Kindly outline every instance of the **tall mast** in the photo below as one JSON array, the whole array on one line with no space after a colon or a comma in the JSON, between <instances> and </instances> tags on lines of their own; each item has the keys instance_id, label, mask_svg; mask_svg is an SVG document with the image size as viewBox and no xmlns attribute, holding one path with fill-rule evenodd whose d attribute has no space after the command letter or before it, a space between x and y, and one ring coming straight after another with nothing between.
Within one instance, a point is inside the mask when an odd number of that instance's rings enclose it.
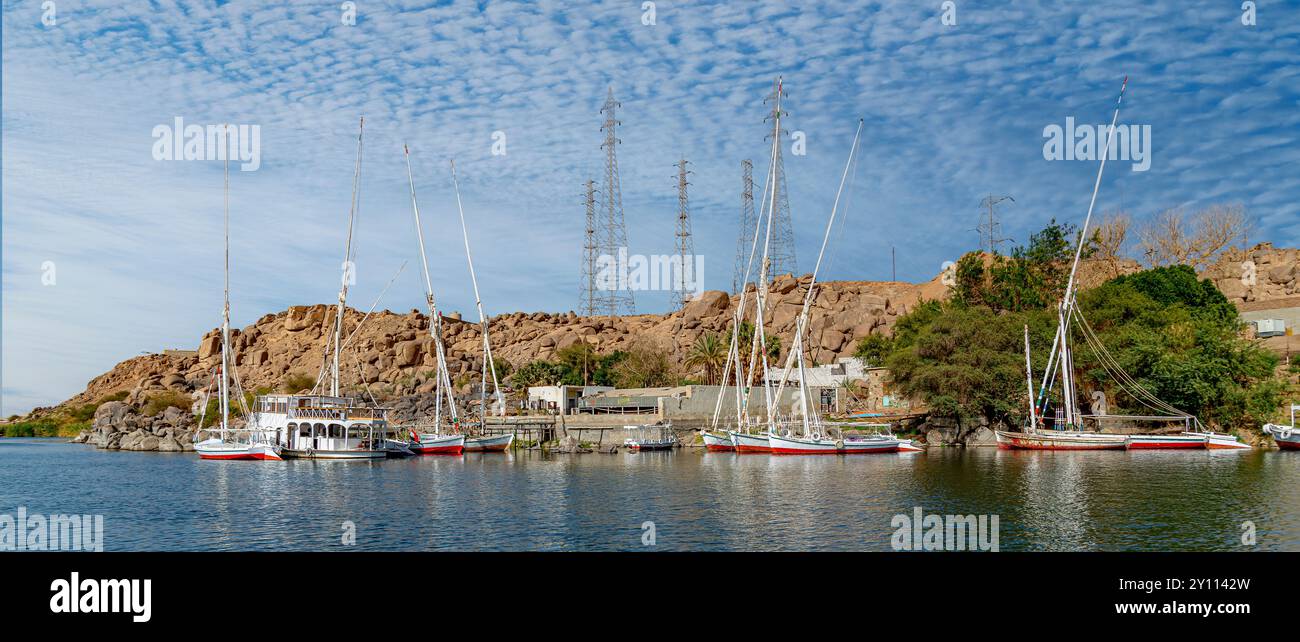
<instances>
[{"instance_id":1,"label":"tall mast","mask_svg":"<svg viewBox=\"0 0 1300 642\"><path fill-rule=\"evenodd\" d=\"M1075 301L1075 292L1077 271L1097 197L1105 166L1127 84L1128 77L1125 75L1108 131L1106 143L1103 147L1099 167L1085 220L1081 230L1066 290L1058 311L1061 334L1060 344L1064 409L1067 424L1074 425L1078 419L1077 415L1072 355L1068 343L1068 326Z\"/></svg>"},{"instance_id":2,"label":"tall mast","mask_svg":"<svg viewBox=\"0 0 1300 642\"><path fill-rule=\"evenodd\" d=\"M355 164L353 185L342 275L335 322L335 330L333 340L333 359L331 369L331 396L339 397L340 391L339 383L340 375L340 346L348 287L348 281L354 274L351 265L351 249L354 224L359 202L359 180L362 158L362 149L364 130L364 116L360 120L357 153Z\"/></svg>"},{"instance_id":3,"label":"tall mast","mask_svg":"<svg viewBox=\"0 0 1300 642\"><path fill-rule=\"evenodd\" d=\"M797 366L799 370L801 402L803 407L803 435L808 436L810 432L808 401L809 390L807 386L803 352L804 348L803 340L816 290L817 278L838 212L838 205L841 199L846 181L855 159L863 123L860 118L851 147L849 156L842 174L824 234L823 240L798 319L795 330L795 337L783 372L782 379L776 390L778 399L793 366Z\"/></svg>"},{"instance_id":4,"label":"tall mast","mask_svg":"<svg viewBox=\"0 0 1300 642\"><path fill-rule=\"evenodd\" d=\"M450 164L453 183L466 252L466 256L474 293L483 342L484 368L491 372L494 393L498 406L498 414L504 415L505 403L499 385L490 346L488 322L481 301L471 254L466 223L465 221L454 161L453 159ZM486 372L483 377L480 393L480 417L486 416L486 387L487 377Z\"/></svg>"},{"instance_id":5,"label":"tall mast","mask_svg":"<svg viewBox=\"0 0 1300 642\"><path fill-rule=\"evenodd\" d=\"M1035 411L1036 402L1034 394L1029 335L1028 325L1024 324L1024 340L1026 367L1026 372L1028 391L1028 403L1030 415L1030 428L1029 432L1035 432L1037 426L1036 409Z\"/></svg>"},{"instance_id":6,"label":"tall mast","mask_svg":"<svg viewBox=\"0 0 1300 642\"><path fill-rule=\"evenodd\" d=\"M441 329L441 316L437 311L426 254L418 206L411 168L409 149L404 143L403 147L407 170L413 212L425 283L426 301L429 314L430 334L434 343L438 369L435 375L439 392L435 394L435 430L441 430L442 401L445 394L447 400L451 419L455 422L457 418L457 412L446 362Z\"/></svg>"},{"instance_id":7,"label":"tall mast","mask_svg":"<svg viewBox=\"0 0 1300 642\"><path fill-rule=\"evenodd\" d=\"M229 154L226 154L224 170L224 280L223 303L222 344L222 361L219 394L221 409L221 439L225 442L229 419L229 403L228 370L230 359L230 313L229 290ZM225 128L226 141L229 141L229 124Z\"/></svg>"},{"instance_id":8,"label":"tall mast","mask_svg":"<svg viewBox=\"0 0 1300 642\"><path fill-rule=\"evenodd\" d=\"M776 102L773 109L774 129L772 148L772 161L769 168L768 182L772 185L766 221L764 248L758 282L755 344L762 367L764 392L769 430L774 430L773 405L778 401L771 397L769 386L769 368L763 318L769 284L771 259L769 253L771 242L774 211L777 206L777 164L780 152L780 124L781 114L782 80L778 76L774 93Z\"/></svg>"}]
</instances>

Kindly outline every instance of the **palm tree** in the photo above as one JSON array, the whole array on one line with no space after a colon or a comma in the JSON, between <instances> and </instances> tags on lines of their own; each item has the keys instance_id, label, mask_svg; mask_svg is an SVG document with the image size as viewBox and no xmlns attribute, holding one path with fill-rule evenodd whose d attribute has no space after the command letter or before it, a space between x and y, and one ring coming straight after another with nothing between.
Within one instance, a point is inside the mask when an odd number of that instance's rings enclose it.
<instances>
[{"instance_id":1,"label":"palm tree","mask_svg":"<svg viewBox=\"0 0 1300 642\"><path fill-rule=\"evenodd\" d=\"M704 377L706 385L717 385L720 372L727 359L727 347L716 333L705 333L698 337L690 349L685 362L688 367L695 368L702 368L704 372Z\"/></svg>"}]
</instances>

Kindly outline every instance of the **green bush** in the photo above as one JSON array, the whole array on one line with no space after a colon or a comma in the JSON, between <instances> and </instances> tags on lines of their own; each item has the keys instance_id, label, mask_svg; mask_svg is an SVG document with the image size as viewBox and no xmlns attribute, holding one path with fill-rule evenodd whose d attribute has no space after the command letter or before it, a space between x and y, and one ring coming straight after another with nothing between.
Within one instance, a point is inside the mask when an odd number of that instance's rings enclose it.
<instances>
[{"instance_id":1,"label":"green bush","mask_svg":"<svg viewBox=\"0 0 1300 642\"><path fill-rule=\"evenodd\" d=\"M289 373L283 380L281 384L281 390L286 393L292 394L302 390L311 388L316 384L316 379L309 375L301 373Z\"/></svg>"},{"instance_id":2,"label":"green bush","mask_svg":"<svg viewBox=\"0 0 1300 642\"><path fill-rule=\"evenodd\" d=\"M142 412L144 416L154 416L164 411L169 407L174 407L183 410L187 410L191 404L191 398L186 394L174 391L166 391L149 396Z\"/></svg>"}]
</instances>

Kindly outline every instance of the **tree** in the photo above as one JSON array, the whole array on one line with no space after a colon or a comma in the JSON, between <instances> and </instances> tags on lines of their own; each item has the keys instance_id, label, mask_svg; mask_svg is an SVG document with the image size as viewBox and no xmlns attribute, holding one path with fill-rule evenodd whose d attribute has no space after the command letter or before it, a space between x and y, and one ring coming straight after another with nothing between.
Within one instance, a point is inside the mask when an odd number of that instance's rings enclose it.
<instances>
[{"instance_id":1,"label":"tree","mask_svg":"<svg viewBox=\"0 0 1300 642\"><path fill-rule=\"evenodd\" d=\"M704 333L699 336L690 348L685 361L686 367L702 369L704 374L704 380L707 385L717 385L719 377L727 359L728 353L727 346L716 333Z\"/></svg>"},{"instance_id":2,"label":"tree","mask_svg":"<svg viewBox=\"0 0 1300 642\"><path fill-rule=\"evenodd\" d=\"M1089 246L1093 253L1093 257L1107 266L1110 278L1120 276L1120 266L1126 255L1126 248L1129 230L1132 224L1131 217L1125 212L1120 211L1105 215L1090 237Z\"/></svg>"},{"instance_id":3,"label":"tree","mask_svg":"<svg viewBox=\"0 0 1300 642\"><path fill-rule=\"evenodd\" d=\"M858 340L853 355L871 366L882 366L894 347L890 338L880 334L870 334Z\"/></svg>"},{"instance_id":4,"label":"tree","mask_svg":"<svg viewBox=\"0 0 1300 642\"><path fill-rule=\"evenodd\" d=\"M1246 245L1251 225L1242 205L1215 204L1187 215L1182 208L1171 208L1158 213L1142 227L1139 236L1139 250L1147 267L1186 265L1200 272L1211 265L1222 253L1238 245Z\"/></svg>"},{"instance_id":5,"label":"tree","mask_svg":"<svg viewBox=\"0 0 1300 642\"><path fill-rule=\"evenodd\" d=\"M669 386L677 384L677 370L670 358L670 351L649 339L639 339L631 345L624 355L613 368L616 382L620 388L640 388Z\"/></svg>"}]
</instances>

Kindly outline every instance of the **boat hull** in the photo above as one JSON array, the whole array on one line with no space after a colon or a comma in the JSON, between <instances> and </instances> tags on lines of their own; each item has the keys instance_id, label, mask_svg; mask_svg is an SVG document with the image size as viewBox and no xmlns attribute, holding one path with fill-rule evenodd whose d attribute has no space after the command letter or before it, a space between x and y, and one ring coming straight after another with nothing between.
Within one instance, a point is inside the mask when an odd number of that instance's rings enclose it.
<instances>
[{"instance_id":1,"label":"boat hull","mask_svg":"<svg viewBox=\"0 0 1300 642\"><path fill-rule=\"evenodd\" d=\"M898 452L903 449L903 440L883 438L881 439L846 439L843 443L841 450L845 454L882 454ZM907 441L908 451L920 450Z\"/></svg>"},{"instance_id":2,"label":"boat hull","mask_svg":"<svg viewBox=\"0 0 1300 642\"><path fill-rule=\"evenodd\" d=\"M1180 434L1182 435L1129 435L1128 449L1133 450L1158 449L1203 449L1207 447L1207 439L1203 436Z\"/></svg>"},{"instance_id":3,"label":"boat hull","mask_svg":"<svg viewBox=\"0 0 1300 642\"><path fill-rule=\"evenodd\" d=\"M772 454L787 455L839 454L840 450L836 440L824 439L785 437L771 434L768 438L770 451Z\"/></svg>"},{"instance_id":4,"label":"boat hull","mask_svg":"<svg viewBox=\"0 0 1300 642\"><path fill-rule=\"evenodd\" d=\"M735 447L729 436L720 436L707 432L703 432L702 435L705 447L708 451L719 452L731 452L735 451Z\"/></svg>"},{"instance_id":5,"label":"boat hull","mask_svg":"<svg viewBox=\"0 0 1300 642\"><path fill-rule=\"evenodd\" d=\"M284 458L293 459L345 460L368 460L385 459L390 455L383 449L373 450L350 449L346 450L310 450L284 449L281 454Z\"/></svg>"},{"instance_id":6,"label":"boat hull","mask_svg":"<svg viewBox=\"0 0 1300 642\"><path fill-rule=\"evenodd\" d=\"M1127 437L1120 435L1109 435L1093 433L1064 433L1059 434L1043 433L1029 433L996 431L998 448L1008 450L1122 450L1126 449Z\"/></svg>"},{"instance_id":7,"label":"boat hull","mask_svg":"<svg viewBox=\"0 0 1300 642\"><path fill-rule=\"evenodd\" d=\"M420 435L418 442L412 441L409 448L418 455L458 455L463 453L465 445L464 435Z\"/></svg>"},{"instance_id":8,"label":"boat hull","mask_svg":"<svg viewBox=\"0 0 1300 642\"><path fill-rule=\"evenodd\" d=\"M514 434L506 434L504 435L479 437L464 439L463 448L465 452L504 452L513 444Z\"/></svg>"},{"instance_id":9,"label":"boat hull","mask_svg":"<svg viewBox=\"0 0 1300 642\"><path fill-rule=\"evenodd\" d=\"M1184 434L1202 438L1206 440L1205 448L1213 450L1248 450L1253 447L1248 444L1242 443L1235 436L1231 435L1209 432L1190 432Z\"/></svg>"},{"instance_id":10,"label":"boat hull","mask_svg":"<svg viewBox=\"0 0 1300 642\"><path fill-rule=\"evenodd\" d=\"M676 441L647 441L643 442L637 441L633 441L625 444L630 451L665 451L672 450L676 445Z\"/></svg>"},{"instance_id":11,"label":"boat hull","mask_svg":"<svg viewBox=\"0 0 1300 642\"><path fill-rule=\"evenodd\" d=\"M201 459L214 460L261 460L278 461L282 460L279 448L268 444L242 444L230 442L222 442L217 438L195 444L195 451Z\"/></svg>"},{"instance_id":12,"label":"boat hull","mask_svg":"<svg viewBox=\"0 0 1300 642\"><path fill-rule=\"evenodd\" d=\"M730 432L729 435L732 441L734 450L739 453L771 453L771 448L767 435L759 435L734 432Z\"/></svg>"},{"instance_id":13,"label":"boat hull","mask_svg":"<svg viewBox=\"0 0 1300 642\"><path fill-rule=\"evenodd\" d=\"M1300 450L1300 431L1288 426L1268 424L1264 428L1265 433L1272 435L1278 448L1282 450Z\"/></svg>"}]
</instances>

